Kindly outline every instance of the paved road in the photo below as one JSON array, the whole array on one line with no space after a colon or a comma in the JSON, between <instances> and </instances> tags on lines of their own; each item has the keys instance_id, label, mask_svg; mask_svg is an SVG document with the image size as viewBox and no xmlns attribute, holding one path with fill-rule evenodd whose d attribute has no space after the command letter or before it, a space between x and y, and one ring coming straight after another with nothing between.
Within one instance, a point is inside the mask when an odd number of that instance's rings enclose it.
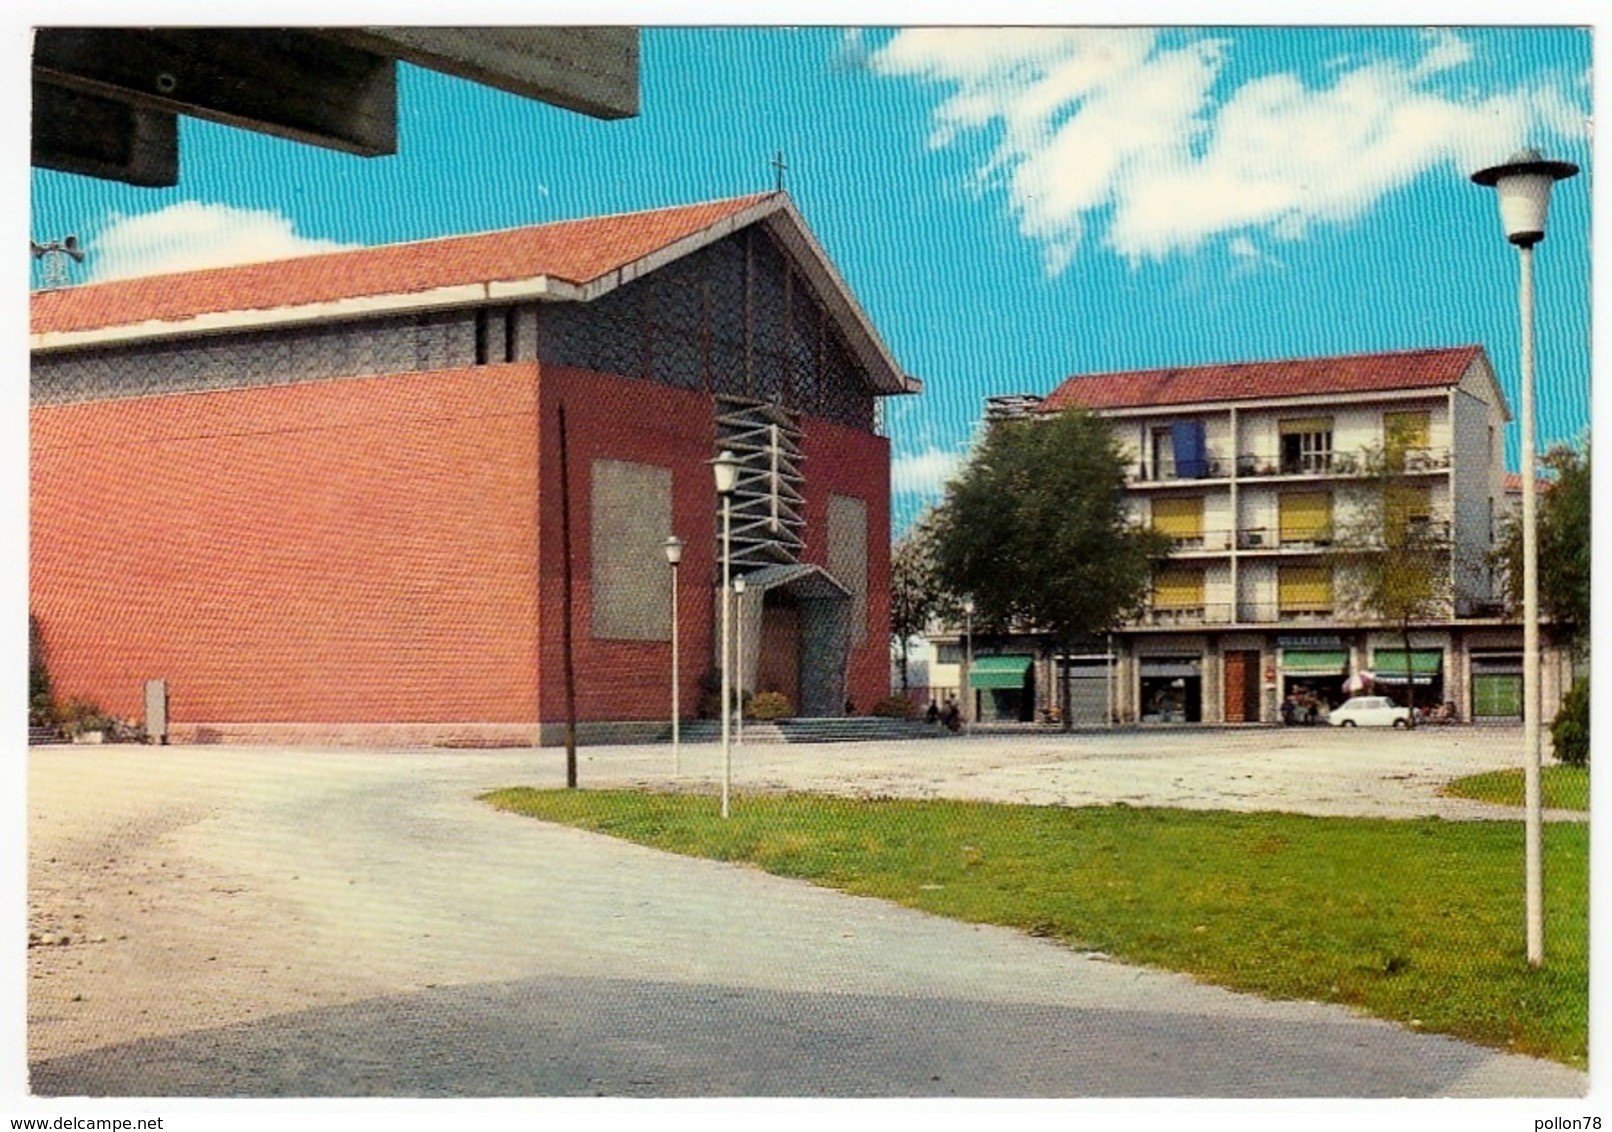
<instances>
[{"instance_id":1,"label":"paved road","mask_svg":"<svg viewBox=\"0 0 1612 1132\"><path fill-rule=\"evenodd\" d=\"M787 1095L792 1096L1481 1096L1582 1094L1585 1074L1418 1033L1319 1004L1267 1002L1093 957L1005 930L965 925L716 862L689 860L491 810L472 799L483 788L560 778L559 752L325 752L216 748L56 748L30 752L30 928L74 942L30 949L30 1085L37 1094L283 1096ZM981 741L961 747L948 743L747 753L739 765L758 780L821 780L827 762L840 766L845 789L864 779L916 782L916 767L948 759L951 775L982 782L1023 772L1022 744ZM583 750L583 784L664 777L666 748ZM703 782L716 764L713 748L686 748L687 781ZM1208 757L1199 738L1179 764ZM1422 747L1403 746L1406 765L1423 759Z\"/></svg>"}]
</instances>

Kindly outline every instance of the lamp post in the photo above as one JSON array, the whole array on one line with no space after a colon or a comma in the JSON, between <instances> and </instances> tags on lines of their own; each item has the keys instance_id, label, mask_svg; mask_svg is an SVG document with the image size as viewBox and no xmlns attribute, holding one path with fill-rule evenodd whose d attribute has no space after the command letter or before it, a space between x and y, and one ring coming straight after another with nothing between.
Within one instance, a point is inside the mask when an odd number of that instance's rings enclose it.
<instances>
[{"instance_id":1,"label":"lamp post","mask_svg":"<svg viewBox=\"0 0 1612 1132\"><path fill-rule=\"evenodd\" d=\"M1520 412L1522 483L1524 679L1523 688L1527 961L1536 968L1543 963L1543 873L1541 840L1540 671L1539 638L1536 447L1534 408L1534 317L1533 246L1544 238L1549 197L1554 182L1574 176L1579 170L1575 164L1544 160L1538 150L1524 149L1513 155L1507 163L1482 170L1472 176L1474 183L1496 189L1506 238L1518 248L1520 260L1520 341L1521 381Z\"/></svg>"},{"instance_id":2,"label":"lamp post","mask_svg":"<svg viewBox=\"0 0 1612 1132\"><path fill-rule=\"evenodd\" d=\"M972 598L966 598L962 604L962 608L965 615L965 663L962 680L965 708L965 721L971 736L975 713L974 691L971 685L973 656L972 647L972 618L975 611L975 604Z\"/></svg>"},{"instance_id":3,"label":"lamp post","mask_svg":"<svg viewBox=\"0 0 1612 1132\"><path fill-rule=\"evenodd\" d=\"M721 583L719 591L721 596L721 658L720 662L721 736L723 755L723 772L721 794L721 816L728 819L731 772L730 690L731 686L731 612L730 589L731 559L731 503L738 476L738 461L732 451L724 449L712 463L716 488L722 503Z\"/></svg>"},{"instance_id":4,"label":"lamp post","mask_svg":"<svg viewBox=\"0 0 1612 1132\"><path fill-rule=\"evenodd\" d=\"M678 602L678 580L683 544L680 539L673 535L668 537L663 545L665 555L671 570L671 717L674 760L674 774L680 774L680 694Z\"/></svg>"},{"instance_id":5,"label":"lamp post","mask_svg":"<svg viewBox=\"0 0 1612 1132\"><path fill-rule=\"evenodd\" d=\"M745 620L743 598L746 586L745 578L741 575L734 578L732 583L733 593L738 605L735 637L736 703L735 707L736 743L742 746L743 740L743 708L744 682L744 624Z\"/></svg>"}]
</instances>

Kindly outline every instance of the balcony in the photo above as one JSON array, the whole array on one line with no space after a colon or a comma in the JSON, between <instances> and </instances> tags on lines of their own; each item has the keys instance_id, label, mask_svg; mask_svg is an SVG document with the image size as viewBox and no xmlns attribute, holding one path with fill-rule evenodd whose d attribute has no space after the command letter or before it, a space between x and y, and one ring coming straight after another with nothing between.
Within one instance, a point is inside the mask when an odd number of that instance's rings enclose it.
<instances>
[{"instance_id":1,"label":"balcony","mask_svg":"<svg viewBox=\"0 0 1612 1132\"><path fill-rule=\"evenodd\" d=\"M1202 475L1185 476L1179 473L1174 461L1150 462L1145 461L1133 464L1127 469L1127 481L1133 484L1186 483L1228 478L1230 474L1231 462L1223 455L1211 452L1205 458Z\"/></svg>"},{"instance_id":2,"label":"balcony","mask_svg":"<svg viewBox=\"0 0 1612 1132\"><path fill-rule=\"evenodd\" d=\"M1172 555L1214 554L1229 551L1232 545L1232 530L1205 530L1196 535L1172 537Z\"/></svg>"},{"instance_id":3,"label":"balcony","mask_svg":"<svg viewBox=\"0 0 1612 1132\"><path fill-rule=\"evenodd\" d=\"M1354 452L1307 453L1297 458L1285 459L1278 454L1244 453L1237 457L1236 466L1238 478L1291 477L1351 477L1371 474L1374 468L1365 450ZM1388 471L1395 473L1435 473L1447 470L1451 462L1450 449L1423 447L1390 454L1386 462Z\"/></svg>"},{"instance_id":4,"label":"balcony","mask_svg":"<svg viewBox=\"0 0 1612 1132\"><path fill-rule=\"evenodd\" d=\"M1152 608L1143 611L1131 624L1133 628L1192 628L1211 625L1245 624L1249 625L1327 623L1335 621L1336 615L1331 605L1285 606L1275 602L1240 602L1235 607L1230 603L1210 603Z\"/></svg>"},{"instance_id":5,"label":"balcony","mask_svg":"<svg viewBox=\"0 0 1612 1132\"><path fill-rule=\"evenodd\" d=\"M1320 530L1301 537L1290 536L1283 540L1279 528L1263 527L1241 528L1237 533L1237 545L1239 549L1248 550L1285 551L1329 550L1334 543L1331 529Z\"/></svg>"},{"instance_id":6,"label":"balcony","mask_svg":"<svg viewBox=\"0 0 1612 1132\"><path fill-rule=\"evenodd\" d=\"M1228 603L1207 603L1201 605L1154 608L1143 611L1134 624L1141 626L1174 628L1214 624L1230 624L1232 617L1232 606Z\"/></svg>"},{"instance_id":7,"label":"balcony","mask_svg":"<svg viewBox=\"0 0 1612 1132\"><path fill-rule=\"evenodd\" d=\"M1333 621L1336 616L1331 604L1286 605L1276 602L1244 602L1239 604L1238 617L1240 623L1261 624L1313 623Z\"/></svg>"}]
</instances>

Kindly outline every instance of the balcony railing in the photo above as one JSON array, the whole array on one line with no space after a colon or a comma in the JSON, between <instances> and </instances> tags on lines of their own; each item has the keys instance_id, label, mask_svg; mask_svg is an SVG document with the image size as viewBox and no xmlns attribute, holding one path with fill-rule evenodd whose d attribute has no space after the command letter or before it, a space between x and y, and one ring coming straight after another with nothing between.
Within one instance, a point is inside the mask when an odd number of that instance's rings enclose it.
<instances>
[{"instance_id":1,"label":"balcony railing","mask_svg":"<svg viewBox=\"0 0 1612 1132\"><path fill-rule=\"evenodd\" d=\"M1375 468L1364 452L1344 452L1307 453L1295 459L1273 454L1247 453L1238 455L1236 463L1238 476L1248 478L1275 476L1354 476L1370 474ZM1439 472L1450 468L1450 449L1425 447L1408 449L1388 454L1382 461L1387 471L1407 473Z\"/></svg>"},{"instance_id":2,"label":"balcony railing","mask_svg":"<svg viewBox=\"0 0 1612 1132\"><path fill-rule=\"evenodd\" d=\"M1205 530L1196 535L1186 536L1172 536L1173 552L1178 553L1189 553L1201 552L1210 553L1228 551L1232 544L1232 531L1221 529Z\"/></svg>"},{"instance_id":3,"label":"balcony railing","mask_svg":"<svg viewBox=\"0 0 1612 1132\"><path fill-rule=\"evenodd\" d=\"M1239 529L1237 542L1240 549L1268 550L1294 550L1329 549L1333 542L1333 533L1330 528L1307 533L1301 536L1290 535L1284 539L1279 528L1263 527L1249 527Z\"/></svg>"},{"instance_id":4,"label":"balcony railing","mask_svg":"<svg viewBox=\"0 0 1612 1132\"><path fill-rule=\"evenodd\" d=\"M1166 627L1209 624L1231 624L1233 608L1229 603L1212 603L1192 606L1175 606L1149 609L1143 612L1137 622L1141 625Z\"/></svg>"},{"instance_id":5,"label":"balcony railing","mask_svg":"<svg viewBox=\"0 0 1612 1132\"><path fill-rule=\"evenodd\" d=\"M1209 603L1153 608L1143 611L1134 623L1138 627L1172 628L1205 625L1325 622L1334 620L1335 610L1329 605L1283 605L1279 603L1242 602L1235 605L1228 603Z\"/></svg>"},{"instance_id":6,"label":"balcony railing","mask_svg":"<svg viewBox=\"0 0 1612 1132\"><path fill-rule=\"evenodd\" d=\"M1221 454L1209 453L1202 465L1203 474L1189 476L1181 474L1174 461L1150 462L1145 461L1134 464L1128 469L1128 479L1134 483L1189 482L1205 479L1227 478L1230 474L1231 462Z\"/></svg>"}]
</instances>

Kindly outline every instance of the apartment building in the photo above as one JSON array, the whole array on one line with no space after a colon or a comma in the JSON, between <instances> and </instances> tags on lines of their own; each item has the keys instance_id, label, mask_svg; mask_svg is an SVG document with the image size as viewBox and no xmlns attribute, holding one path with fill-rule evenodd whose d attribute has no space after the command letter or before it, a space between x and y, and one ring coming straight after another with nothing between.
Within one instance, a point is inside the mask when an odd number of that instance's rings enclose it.
<instances>
[{"instance_id":1,"label":"apartment building","mask_svg":"<svg viewBox=\"0 0 1612 1132\"><path fill-rule=\"evenodd\" d=\"M1077 721L1274 722L1289 695L1335 705L1367 679L1377 692L1426 705L1450 701L1463 718L1517 718L1521 711L1522 631L1498 603L1489 556L1505 501L1502 433L1511 416L1485 351L1475 346L1073 376L1033 405L1018 395L991 405L989 415L1051 413L1080 405L1110 420L1129 464L1128 503L1138 520L1173 536L1174 552L1157 570L1147 611L1064 670L1030 639L979 642L978 653L1021 658L1025 685L1008 696L1014 716L1024 718L1027 697L1048 708L1058 702L1056 680L1071 680ZM1448 541L1448 601L1441 615L1414 627L1408 652L1401 629L1357 602L1335 563L1334 536L1362 514L1386 504L1400 522L1433 525ZM1565 657L1547 656L1544 701L1551 706L1566 685ZM999 714L989 675L971 677L981 719ZM1396 472L1386 490L1374 471L1385 464ZM933 683L963 677L938 664Z\"/></svg>"}]
</instances>

